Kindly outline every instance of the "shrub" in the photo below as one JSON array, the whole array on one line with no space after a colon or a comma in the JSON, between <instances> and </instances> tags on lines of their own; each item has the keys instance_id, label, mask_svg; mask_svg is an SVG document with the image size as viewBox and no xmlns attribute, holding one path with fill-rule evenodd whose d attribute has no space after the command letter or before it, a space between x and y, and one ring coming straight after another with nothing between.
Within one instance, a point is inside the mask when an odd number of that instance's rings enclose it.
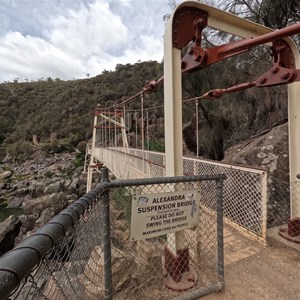
<instances>
[{"instance_id":1,"label":"shrub","mask_svg":"<svg viewBox=\"0 0 300 300\"><path fill-rule=\"evenodd\" d=\"M8 155L12 156L17 162L22 162L28 159L33 153L35 148L34 147L30 142L22 140L21 140L11 144L7 145L7 146L6 150Z\"/></svg>"},{"instance_id":2,"label":"shrub","mask_svg":"<svg viewBox=\"0 0 300 300\"><path fill-rule=\"evenodd\" d=\"M77 153L75 160L73 163L76 168L79 167L80 167L84 166L85 158L85 153L79 152L81 153Z\"/></svg>"}]
</instances>

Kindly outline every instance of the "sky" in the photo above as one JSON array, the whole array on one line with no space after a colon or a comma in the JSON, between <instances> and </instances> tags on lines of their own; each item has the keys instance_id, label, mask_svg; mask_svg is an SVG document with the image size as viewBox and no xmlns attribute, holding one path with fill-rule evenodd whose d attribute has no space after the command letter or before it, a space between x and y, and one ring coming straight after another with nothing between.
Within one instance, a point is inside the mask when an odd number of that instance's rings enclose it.
<instances>
[{"instance_id":1,"label":"sky","mask_svg":"<svg viewBox=\"0 0 300 300\"><path fill-rule=\"evenodd\" d=\"M131 64L141 61L153 60L161 62L163 58L163 37L165 24L163 19L164 15L170 13L171 9L168 5L168 0L0 0L0 82L17 80L21 81L45 79L49 77L54 79L58 78L65 80L84 78L95 76L106 70L114 70L117 64Z\"/></svg>"}]
</instances>

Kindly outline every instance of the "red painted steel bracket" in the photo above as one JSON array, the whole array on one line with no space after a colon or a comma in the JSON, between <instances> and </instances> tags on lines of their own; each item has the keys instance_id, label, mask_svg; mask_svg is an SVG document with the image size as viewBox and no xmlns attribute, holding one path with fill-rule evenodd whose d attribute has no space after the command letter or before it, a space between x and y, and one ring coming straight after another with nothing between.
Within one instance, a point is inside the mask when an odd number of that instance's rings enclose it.
<instances>
[{"instance_id":1,"label":"red painted steel bracket","mask_svg":"<svg viewBox=\"0 0 300 300\"><path fill-rule=\"evenodd\" d=\"M202 31L206 27L209 16L207 12L196 8L188 7L184 7L176 12L173 18L173 26L172 39L173 47L180 49L188 47L186 54L183 56L181 65L182 73L191 73L209 66L215 63L232 57L249 51L254 47L272 42L273 67L254 82L244 83L238 85L227 89L210 91L202 98L212 98L219 97L224 93L239 91L254 86L261 87L265 87L283 84L288 84L296 81L300 81L300 70L295 68L295 61L293 53L289 46L283 39L292 35L300 33L300 23L295 24L254 38L246 38L226 44L209 48L205 48L201 47ZM163 77L156 81L147 81L142 91L146 93L156 92L159 84L163 84Z\"/></svg>"},{"instance_id":2,"label":"red painted steel bracket","mask_svg":"<svg viewBox=\"0 0 300 300\"><path fill-rule=\"evenodd\" d=\"M257 79L256 86L260 87L264 87L284 84L288 84L296 81L300 81L300 70L295 68L295 62L294 57L292 51L287 43L283 40L278 40L273 42L272 50L273 62L273 67Z\"/></svg>"},{"instance_id":3,"label":"red painted steel bracket","mask_svg":"<svg viewBox=\"0 0 300 300\"><path fill-rule=\"evenodd\" d=\"M183 73L190 73L207 67L215 63L249 51L254 47L267 43L272 42L272 48L273 64L272 68L262 75L256 80L252 82L243 83L224 89L218 89L210 91L198 98L214 99L221 96L226 93L235 92L250 88L254 86L261 87L266 87L284 84L288 84L296 81L300 81L300 70L295 68L295 59L292 51L288 43L283 40L283 38L300 32L300 24L295 24L285 28L271 32L261 36L253 38L248 38L222 45L209 48L202 48L201 43L202 31L207 25L207 20L208 16L206 12L195 9L185 8L177 12L174 17L173 24L173 46L180 49L188 45L187 51L182 60L181 68ZM152 82L152 90L156 83Z\"/></svg>"}]
</instances>

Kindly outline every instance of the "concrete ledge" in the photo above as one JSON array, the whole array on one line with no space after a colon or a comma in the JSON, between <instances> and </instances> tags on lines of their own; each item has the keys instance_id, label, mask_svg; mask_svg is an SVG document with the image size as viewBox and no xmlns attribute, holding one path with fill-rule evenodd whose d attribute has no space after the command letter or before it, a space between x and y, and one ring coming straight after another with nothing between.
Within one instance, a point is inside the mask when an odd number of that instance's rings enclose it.
<instances>
[{"instance_id":1,"label":"concrete ledge","mask_svg":"<svg viewBox=\"0 0 300 300\"><path fill-rule=\"evenodd\" d=\"M284 227L283 226L279 226L267 230L268 242L268 244L276 243L276 242L284 245L291 248L295 249L300 252L300 244L297 244L289 241L285 239L278 234L280 228Z\"/></svg>"}]
</instances>

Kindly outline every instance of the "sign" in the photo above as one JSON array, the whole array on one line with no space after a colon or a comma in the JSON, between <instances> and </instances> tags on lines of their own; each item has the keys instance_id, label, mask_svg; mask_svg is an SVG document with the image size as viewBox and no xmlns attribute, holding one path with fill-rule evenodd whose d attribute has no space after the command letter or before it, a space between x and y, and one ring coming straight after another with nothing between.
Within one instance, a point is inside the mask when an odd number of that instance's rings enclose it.
<instances>
[{"instance_id":1,"label":"sign","mask_svg":"<svg viewBox=\"0 0 300 300\"><path fill-rule=\"evenodd\" d=\"M197 225L197 219L199 206L200 190L190 190L188 191L181 191L153 194L144 194L133 196L132 205L130 239L133 240L139 240L146 239L186 229L191 228Z\"/></svg>"}]
</instances>

